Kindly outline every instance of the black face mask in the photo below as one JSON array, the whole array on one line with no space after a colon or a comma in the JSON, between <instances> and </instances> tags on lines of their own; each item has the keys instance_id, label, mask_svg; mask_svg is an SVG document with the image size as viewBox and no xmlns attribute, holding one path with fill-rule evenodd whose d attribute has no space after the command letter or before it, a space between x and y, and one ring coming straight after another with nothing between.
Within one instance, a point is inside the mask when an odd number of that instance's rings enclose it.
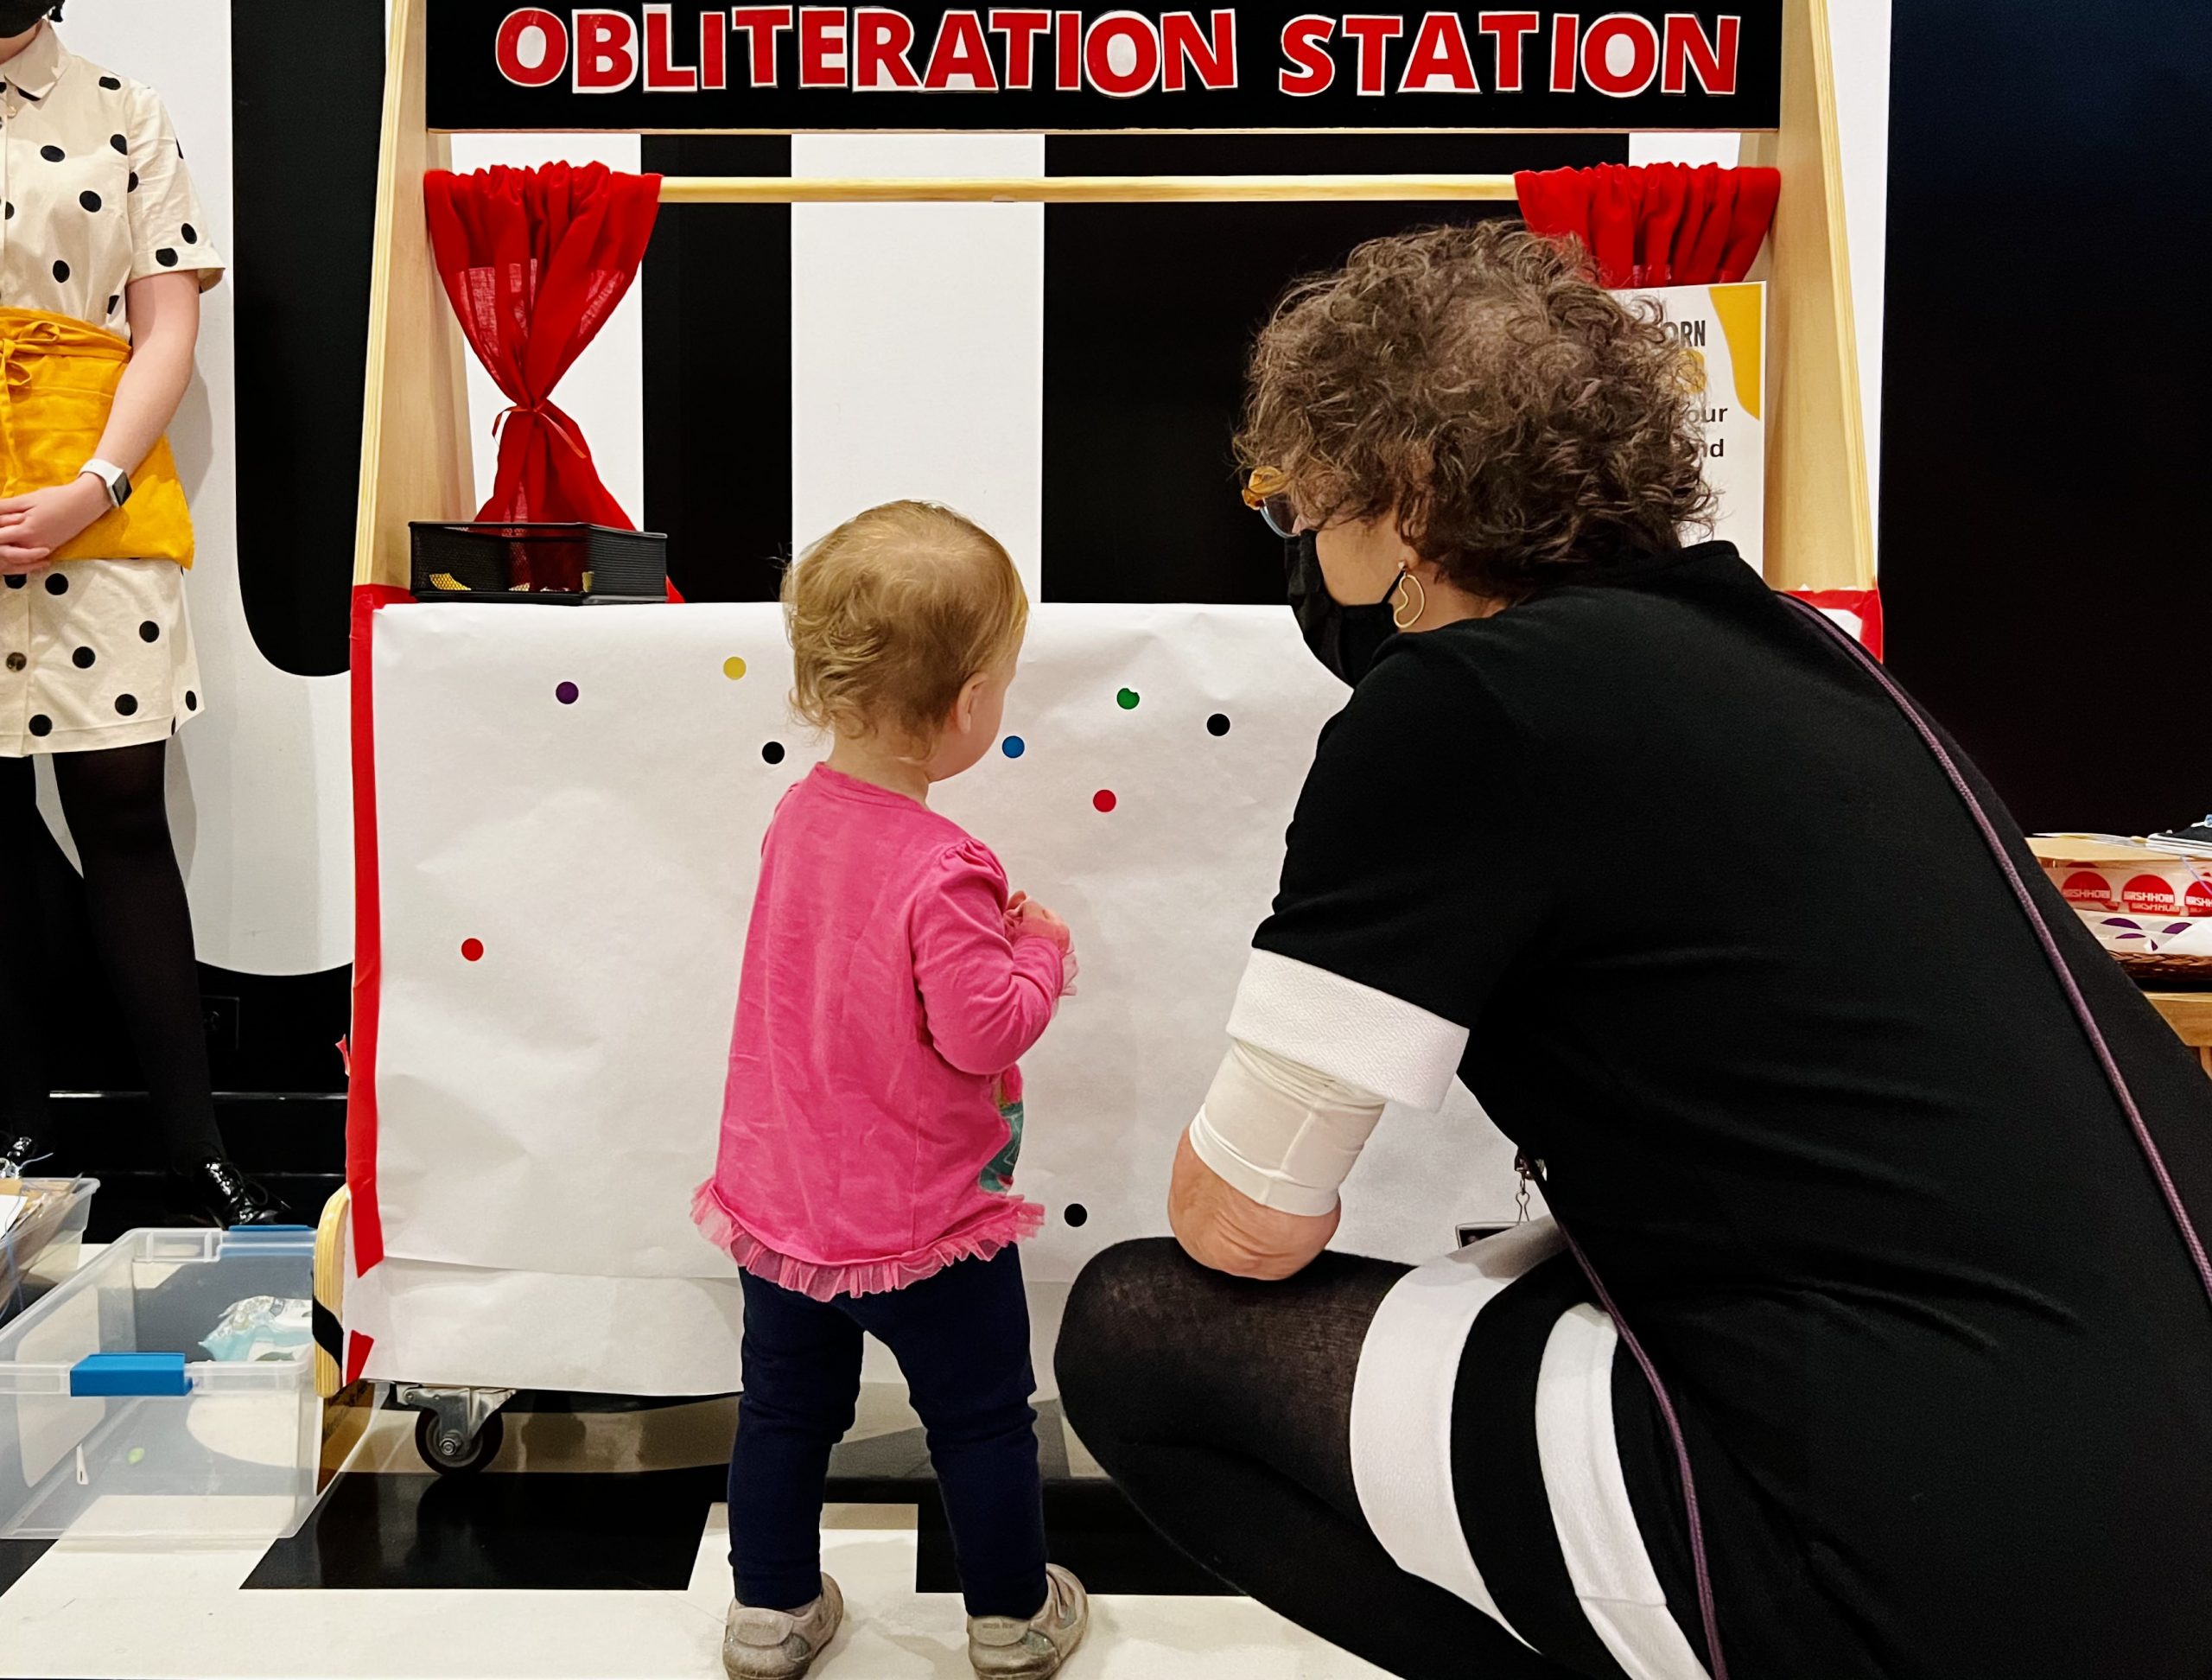
<instances>
[{"instance_id":1,"label":"black face mask","mask_svg":"<svg viewBox=\"0 0 2212 1680\"><path fill-rule=\"evenodd\" d=\"M1371 606L1345 607L1330 595L1318 557L1315 533L1306 531L1285 543L1285 564L1288 600L1307 646L1325 667L1348 685L1357 685L1385 642L1397 633L1390 604L1397 589L1395 582L1382 601Z\"/></svg>"},{"instance_id":2,"label":"black face mask","mask_svg":"<svg viewBox=\"0 0 2212 1680\"><path fill-rule=\"evenodd\" d=\"M55 9L55 0L0 0L0 38L12 37L29 31Z\"/></svg>"}]
</instances>

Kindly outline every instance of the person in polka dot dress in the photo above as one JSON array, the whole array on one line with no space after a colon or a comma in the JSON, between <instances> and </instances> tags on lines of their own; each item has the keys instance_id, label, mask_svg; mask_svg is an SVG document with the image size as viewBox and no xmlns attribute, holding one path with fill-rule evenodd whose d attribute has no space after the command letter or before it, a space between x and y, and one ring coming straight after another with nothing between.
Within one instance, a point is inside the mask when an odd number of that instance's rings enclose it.
<instances>
[{"instance_id":1,"label":"person in polka dot dress","mask_svg":"<svg viewBox=\"0 0 2212 1680\"><path fill-rule=\"evenodd\" d=\"M267 1222L277 1210L226 1158L215 1122L189 915L165 809L168 741L205 705L182 591L191 550L188 512L163 438L192 379L201 293L222 275L169 116L152 90L72 54L55 29L56 0L0 0L0 1170L54 1157L50 1096L40 1053L46 986L41 894L29 888L51 848L35 807L33 759L49 755L83 870L92 931L177 1171L197 1205L220 1223Z\"/></svg>"}]
</instances>

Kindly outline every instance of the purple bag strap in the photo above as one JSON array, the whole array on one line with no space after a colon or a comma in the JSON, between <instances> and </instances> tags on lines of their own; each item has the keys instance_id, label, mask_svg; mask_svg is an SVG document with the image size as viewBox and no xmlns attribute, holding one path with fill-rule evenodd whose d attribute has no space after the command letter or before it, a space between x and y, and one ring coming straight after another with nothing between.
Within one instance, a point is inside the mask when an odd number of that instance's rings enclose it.
<instances>
[{"instance_id":1,"label":"purple bag strap","mask_svg":"<svg viewBox=\"0 0 2212 1680\"><path fill-rule=\"evenodd\" d=\"M1931 723L1879 663L1859 643L1815 608L1785 595L1791 606L1811 619L1866 670L1910 721L1947 775L1976 825L2027 920L2127 1120L2193 1262L2209 1301L2212 1302L2212 1259L2105 1037L2063 957L2051 929L2003 842L1991 817Z\"/></svg>"},{"instance_id":2,"label":"purple bag strap","mask_svg":"<svg viewBox=\"0 0 2212 1680\"><path fill-rule=\"evenodd\" d=\"M2212 1259L2106 1039L2060 951L2056 938L1981 800L1924 714L1866 648L1819 609L1784 595L1789 605L1806 616L1869 673L1914 728L1957 792L2028 921L2126 1117L2196 1268L2209 1301L2212 1301ZM1712 1680L1727 1680L1727 1670L1718 1632L1716 1606L1693 1468L1679 1415L1651 1358L1632 1330L1586 1254L1554 1209L1554 1220L1597 1299L1648 1382L1670 1441L1682 1487L1691 1556ZM1545 1178L1541 1162L1529 1165L1540 1184Z\"/></svg>"}]
</instances>

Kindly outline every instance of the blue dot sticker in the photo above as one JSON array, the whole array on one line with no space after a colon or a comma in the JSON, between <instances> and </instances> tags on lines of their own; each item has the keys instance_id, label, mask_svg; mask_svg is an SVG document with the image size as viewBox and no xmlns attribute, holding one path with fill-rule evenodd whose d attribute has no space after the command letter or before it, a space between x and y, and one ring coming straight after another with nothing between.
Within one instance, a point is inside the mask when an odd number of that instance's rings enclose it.
<instances>
[{"instance_id":1,"label":"blue dot sticker","mask_svg":"<svg viewBox=\"0 0 2212 1680\"><path fill-rule=\"evenodd\" d=\"M1006 757L1011 760L1021 758L1026 751L1026 742L1020 735L1008 735L1004 739L1001 748Z\"/></svg>"}]
</instances>

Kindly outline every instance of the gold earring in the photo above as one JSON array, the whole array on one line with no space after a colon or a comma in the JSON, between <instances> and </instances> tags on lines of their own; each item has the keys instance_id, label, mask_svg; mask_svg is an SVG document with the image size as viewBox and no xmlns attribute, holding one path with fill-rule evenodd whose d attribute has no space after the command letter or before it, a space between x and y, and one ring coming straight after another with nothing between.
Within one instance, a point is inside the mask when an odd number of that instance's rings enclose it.
<instances>
[{"instance_id":1,"label":"gold earring","mask_svg":"<svg viewBox=\"0 0 2212 1680\"><path fill-rule=\"evenodd\" d=\"M1420 622L1426 611L1426 593L1420 579L1408 569L1402 569L1397 585L1392 595L1392 619L1395 627L1402 632L1409 630ZM1405 615L1403 609L1408 604L1408 589L1412 590L1413 609L1410 615Z\"/></svg>"}]
</instances>

